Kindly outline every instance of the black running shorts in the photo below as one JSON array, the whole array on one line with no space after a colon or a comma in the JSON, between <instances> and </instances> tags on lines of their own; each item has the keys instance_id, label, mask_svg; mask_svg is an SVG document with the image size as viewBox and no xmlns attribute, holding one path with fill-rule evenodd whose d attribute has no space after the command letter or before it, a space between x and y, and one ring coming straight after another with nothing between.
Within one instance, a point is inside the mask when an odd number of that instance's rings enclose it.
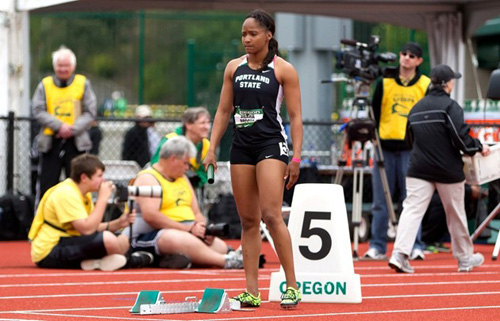
<instances>
[{"instance_id":1,"label":"black running shorts","mask_svg":"<svg viewBox=\"0 0 500 321\"><path fill-rule=\"evenodd\" d=\"M230 164L240 164L255 165L259 162L263 160L270 159L276 159L288 164L289 158L288 148L286 142L281 142L270 145L268 145L261 147L257 148L251 147L244 148L232 146L230 156Z\"/></svg>"}]
</instances>

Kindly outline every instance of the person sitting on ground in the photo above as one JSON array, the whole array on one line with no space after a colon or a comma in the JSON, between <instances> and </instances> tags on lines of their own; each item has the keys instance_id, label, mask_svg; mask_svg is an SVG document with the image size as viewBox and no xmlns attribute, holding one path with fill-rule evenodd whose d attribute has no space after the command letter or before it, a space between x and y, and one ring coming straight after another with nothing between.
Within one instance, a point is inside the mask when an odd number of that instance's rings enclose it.
<instances>
[{"instance_id":1,"label":"person sitting on ground","mask_svg":"<svg viewBox=\"0 0 500 321\"><path fill-rule=\"evenodd\" d=\"M138 215L133 228L132 249L146 251L155 256L155 263L161 267L172 268L186 268L193 264L231 269L243 269L242 254L238 251L231 251L227 244L219 238L206 234L206 221L200 210L192 187L185 174L190 165L190 160L196 153L195 147L190 140L183 136L179 136L168 139L161 148L159 161L151 167L140 172L135 179L134 186L162 186L162 198L136 197L135 204ZM126 228L122 234L128 236L130 231Z\"/></svg>"},{"instance_id":2,"label":"person sitting on ground","mask_svg":"<svg viewBox=\"0 0 500 321\"><path fill-rule=\"evenodd\" d=\"M117 219L107 222L102 221L108 199L112 196L115 187L112 182L104 180L104 165L97 156L90 154L83 154L74 158L71 163L71 173L69 178L49 189L44 195L40 202L28 236L31 241L31 259L40 268L61 268L90 270L99 269L105 271L112 271L124 267L128 261L125 255L129 248L128 239L122 236L117 236L113 233L129 225L135 218L135 212L129 213L125 212ZM137 267L137 262L152 261L152 257L147 253L142 252L134 254L129 263L131 267ZM96 204L92 202L91 192L98 192Z\"/></svg>"},{"instance_id":3,"label":"person sitting on ground","mask_svg":"<svg viewBox=\"0 0 500 321\"><path fill-rule=\"evenodd\" d=\"M164 136L160 142L156 151L151 160L151 164L157 163L160 158L160 151L163 144L171 138L181 135L186 136L196 147L196 156L190 160L190 168L187 175L192 185L195 189L203 186L207 181L207 174L202 163L210 146L210 142L207 138L210 130L210 114L205 107L193 107L185 110L185 111L182 117L182 126L175 129L175 131Z\"/></svg>"}]
</instances>

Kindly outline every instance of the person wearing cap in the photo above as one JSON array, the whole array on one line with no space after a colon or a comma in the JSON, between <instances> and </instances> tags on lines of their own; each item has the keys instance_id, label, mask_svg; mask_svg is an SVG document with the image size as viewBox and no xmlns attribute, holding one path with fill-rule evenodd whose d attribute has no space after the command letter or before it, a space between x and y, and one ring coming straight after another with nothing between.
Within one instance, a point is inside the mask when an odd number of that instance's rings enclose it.
<instances>
[{"instance_id":1,"label":"person wearing cap","mask_svg":"<svg viewBox=\"0 0 500 321\"><path fill-rule=\"evenodd\" d=\"M372 100L372 104L384 160L386 173L390 191L392 197L399 196L398 203L402 202L406 196L405 177L410 155L410 149L404 141L407 117L412 108L427 92L430 82L428 77L420 73L419 68L423 61L422 54L422 48L416 43L411 42L404 45L399 56L399 64L396 75L392 77L385 77L378 82ZM364 259L386 260L387 238L389 216L382 183L377 162L374 162L372 173L372 188L373 192L371 238L369 250L363 255ZM420 232L411 258L416 259L424 259L423 249L425 245L420 239Z\"/></svg>"},{"instance_id":2,"label":"person wearing cap","mask_svg":"<svg viewBox=\"0 0 500 321\"><path fill-rule=\"evenodd\" d=\"M143 168L149 161L160 141L160 136L156 130L152 118L152 113L151 108L147 105L139 105L135 111L135 116L137 119L135 126L129 129L125 135L122 150L122 160L132 160L137 162Z\"/></svg>"},{"instance_id":3,"label":"person wearing cap","mask_svg":"<svg viewBox=\"0 0 500 321\"><path fill-rule=\"evenodd\" d=\"M96 104L96 98L89 79L83 75L74 73L77 61L74 52L66 47L62 46L52 54L52 61L55 75L44 77L35 90L32 100L32 108L33 116L41 128L35 144L40 154L40 161L38 167L38 179L36 191L36 204L40 200L46 191L59 182L61 172L64 168L66 178L70 176L70 166L72 159L82 153L89 151L93 147L88 131L92 122L95 118L97 109Z\"/></svg>"},{"instance_id":4,"label":"person wearing cap","mask_svg":"<svg viewBox=\"0 0 500 321\"><path fill-rule=\"evenodd\" d=\"M408 260L418 229L435 190L440 196L445 211L448 228L451 238L453 256L458 260L458 272L467 272L480 265L484 262L484 257L479 253L473 254L473 245L469 235L464 202L464 188L465 178L461 151L465 154L472 156L479 151L484 157L490 153L488 145L482 145L480 141L470 136L470 129L464 120L464 112L460 105L449 97L454 87L455 80L460 78L461 74L453 71L448 65L437 65L431 71L431 80L432 84L429 94L417 103L409 113L406 133L406 140L412 148L406 180L407 196L403 205L403 211L400 218L397 235L389 266L399 272L410 273L414 272Z\"/></svg>"}]
</instances>

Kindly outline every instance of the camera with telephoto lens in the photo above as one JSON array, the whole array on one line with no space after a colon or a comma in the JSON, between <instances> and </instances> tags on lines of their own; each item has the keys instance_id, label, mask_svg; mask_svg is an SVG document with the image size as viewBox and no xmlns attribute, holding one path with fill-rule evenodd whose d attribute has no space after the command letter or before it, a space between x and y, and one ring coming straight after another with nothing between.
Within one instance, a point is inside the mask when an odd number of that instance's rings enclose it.
<instances>
[{"instance_id":1,"label":"camera with telephoto lens","mask_svg":"<svg viewBox=\"0 0 500 321\"><path fill-rule=\"evenodd\" d=\"M380 67L378 62L392 62L397 59L397 55L391 52L380 53L376 53L380 40L380 36L372 35L368 44L358 42L355 40L342 39L341 44L347 45L341 51L337 53L337 58L336 68L341 69L343 73L352 78L358 77L371 82L380 76L388 77L395 74L396 68L394 67Z\"/></svg>"},{"instance_id":2,"label":"camera with telephoto lens","mask_svg":"<svg viewBox=\"0 0 500 321\"><path fill-rule=\"evenodd\" d=\"M162 186L127 186L119 184L116 184L116 188L114 196L115 201L119 203L124 202L128 200L130 196L139 196L143 197L162 198Z\"/></svg>"},{"instance_id":3,"label":"camera with telephoto lens","mask_svg":"<svg viewBox=\"0 0 500 321\"><path fill-rule=\"evenodd\" d=\"M227 237L229 234L229 224L225 223L216 223L218 224L210 223L206 228L206 233L204 233L208 236L209 235L219 237Z\"/></svg>"}]
</instances>

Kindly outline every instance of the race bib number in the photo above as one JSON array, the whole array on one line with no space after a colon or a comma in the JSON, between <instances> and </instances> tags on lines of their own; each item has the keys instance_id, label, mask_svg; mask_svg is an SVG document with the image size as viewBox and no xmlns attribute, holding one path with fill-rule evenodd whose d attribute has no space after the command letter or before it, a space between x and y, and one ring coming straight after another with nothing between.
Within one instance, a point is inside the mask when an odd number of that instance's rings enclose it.
<instances>
[{"instance_id":1,"label":"race bib number","mask_svg":"<svg viewBox=\"0 0 500 321\"><path fill-rule=\"evenodd\" d=\"M236 106L234 118L235 124L237 128L243 128L253 126L254 123L262 119L263 119L264 114L263 109L247 109L243 110Z\"/></svg>"}]
</instances>

